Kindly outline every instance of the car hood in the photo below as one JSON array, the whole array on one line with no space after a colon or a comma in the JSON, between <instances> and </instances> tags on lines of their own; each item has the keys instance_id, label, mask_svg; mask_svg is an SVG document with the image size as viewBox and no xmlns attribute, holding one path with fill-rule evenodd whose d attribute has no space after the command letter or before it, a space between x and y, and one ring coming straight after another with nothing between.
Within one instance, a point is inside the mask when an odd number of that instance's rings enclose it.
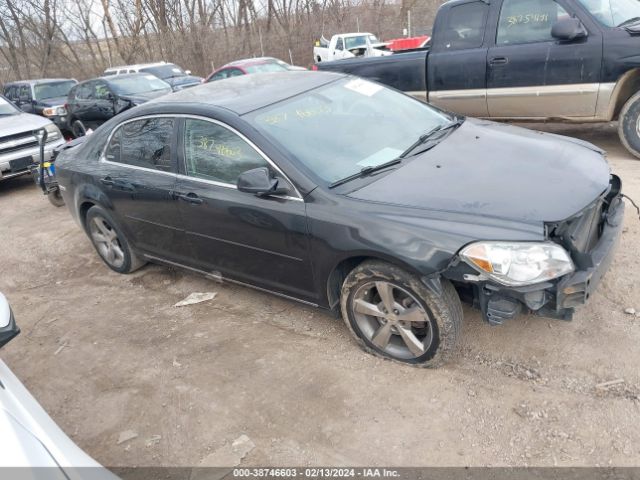
<instances>
[{"instance_id":1,"label":"car hood","mask_svg":"<svg viewBox=\"0 0 640 480\"><path fill-rule=\"evenodd\" d=\"M51 121L43 117L36 115L25 113L16 113L18 114L4 116L0 116L0 137L7 136L31 130L35 130L46 126L46 125L51 124Z\"/></svg>"},{"instance_id":2,"label":"car hood","mask_svg":"<svg viewBox=\"0 0 640 480\"><path fill-rule=\"evenodd\" d=\"M610 170L601 150L587 142L575 139L477 119L467 119L462 125L432 149L408 161L392 172L348 195L356 199L420 208L502 218L533 224L563 220L578 212L596 199L609 186Z\"/></svg>"},{"instance_id":3,"label":"car hood","mask_svg":"<svg viewBox=\"0 0 640 480\"><path fill-rule=\"evenodd\" d=\"M67 97L65 96L61 96L63 97L58 97L50 98L39 100L37 101L38 105L42 106L49 107L64 105L67 101Z\"/></svg>"}]
</instances>

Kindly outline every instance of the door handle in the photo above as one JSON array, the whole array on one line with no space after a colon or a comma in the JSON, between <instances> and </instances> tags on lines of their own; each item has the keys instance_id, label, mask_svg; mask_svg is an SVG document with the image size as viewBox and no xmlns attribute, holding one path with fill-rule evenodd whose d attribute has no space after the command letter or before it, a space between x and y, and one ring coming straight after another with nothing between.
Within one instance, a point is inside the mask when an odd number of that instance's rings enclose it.
<instances>
[{"instance_id":1,"label":"door handle","mask_svg":"<svg viewBox=\"0 0 640 480\"><path fill-rule=\"evenodd\" d=\"M493 66L498 65L504 65L508 63L508 58L506 57L495 57L491 59L490 58L489 65Z\"/></svg>"},{"instance_id":2,"label":"door handle","mask_svg":"<svg viewBox=\"0 0 640 480\"><path fill-rule=\"evenodd\" d=\"M104 185L109 186L113 186L115 183L111 177L108 176L101 179L100 178L100 182Z\"/></svg>"},{"instance_id":3,"label":"door handle","mask_svg":"<svg viewBox=\"0 0 640 480\"><path fill-rule=\"evenodd\" d=\"M185 202L193 204L198 205L203 203L203 199L202 199L196 194L192 192L187 193L172 191L171 195L174 199L181 200L185 201Z\"/></svg>"}]
</instances>

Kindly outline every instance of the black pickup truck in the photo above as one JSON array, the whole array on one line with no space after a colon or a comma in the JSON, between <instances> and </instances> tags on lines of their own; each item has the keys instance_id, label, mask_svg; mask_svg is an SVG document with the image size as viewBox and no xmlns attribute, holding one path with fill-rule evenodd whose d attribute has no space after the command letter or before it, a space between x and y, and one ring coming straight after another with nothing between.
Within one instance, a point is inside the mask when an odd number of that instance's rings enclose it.
<instances>
[{"instance_id":1,"label":"black pickup truck","mask_svg":"<svg viewBox=\"0 0 640 480\"><path fill-rule=\"evenodd\" d=\"M404 91L445 109L471 116L509 120L600 122L619 120L619 132L622 143L634 155L640 158L640 0L452 0L441 6L436 15L431 43L426 49L382 57L361 58L318 63L315 69L345 72L378 81Z\"/></svg>"}]
</instances>

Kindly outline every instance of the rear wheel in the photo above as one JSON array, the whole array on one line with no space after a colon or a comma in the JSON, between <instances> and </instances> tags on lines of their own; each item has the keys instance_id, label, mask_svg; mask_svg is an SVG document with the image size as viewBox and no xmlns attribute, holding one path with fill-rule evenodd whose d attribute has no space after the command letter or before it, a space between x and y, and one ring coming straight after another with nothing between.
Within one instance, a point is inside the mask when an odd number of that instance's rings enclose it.
<instances>
[{"instance_id":1,"label":"rear wheel","mask_svg":"<svg viewBox=\"0 0 640 480\"><path fill-rule=\"evenodd\" d=\"M620 113L618 121L618 131L621 141L627 150L636 157L640 159L640 91L630 98L623 107Z\"/></svg>"},{"instance_id":2,"label":"rear wheel","mask_svg":"<svg viewBox=\"0 0 640 480\"><path fill-rule=\"evenodd\" d=\"M460 334L463 314L459 298L452 284L442 279L440 292L432 291L416 276L388 263L376 261L367 261L355 268L344 281L341 296L341 307L344 320L358 343L364 350L379 356L418 366L431 367L439 366L455 353Z\"/></svg>"},{"instance_id":3,"label":"rear wheel","mask_svg":"<svg viewBox=\"0 0 640 480\"><path fill-rule=\"evenodd\" d=\"M103 208L97 205L92 207L88 210L85 223L87 232L92 243L102 259L111 269L119 273L130 273L138 269L146 263L140 259L131 248L128 241L123 233L113 220L110 214Z\"/></svg>"},{"instance_id":4,"label":"rear wheel","mask_svg":"<svg viewBox=\"0 0 640 480\"><path fill-rule=\"evenodd\" d=\"M86 135L86 129L83 123L79 120L75 120L72 122L71 129L71 133L73 134L74 138L78 138Z\"/></svg>"}]
</instances>

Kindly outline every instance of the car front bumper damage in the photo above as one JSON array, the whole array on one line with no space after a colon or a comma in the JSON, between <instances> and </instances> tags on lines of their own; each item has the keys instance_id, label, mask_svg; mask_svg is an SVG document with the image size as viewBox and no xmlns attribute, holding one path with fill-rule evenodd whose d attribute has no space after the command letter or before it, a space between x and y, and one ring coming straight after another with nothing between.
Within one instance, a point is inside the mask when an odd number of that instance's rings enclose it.
<instances>
[{"instance_id":1,"label":"car front bumper damage","mask_svg":"<svg viewBox=\"0 0 640 480\"><path fill-rule=\"evenodd\" d=\"M485 320L492 325L498 325L517 316L521 313L530 313L543 317L571 321L576 307L586 303L611 265L622 232L625 207L621 195L617 194L609 199L610 205L598 240L588 252L580 254L580 265L574 272L556 280L522 287L510 287L487 281L469 281L477 275L462 261L444 274L458 286L462 298L470 302L481 311Z\"/></svg>"}]
</instances>

